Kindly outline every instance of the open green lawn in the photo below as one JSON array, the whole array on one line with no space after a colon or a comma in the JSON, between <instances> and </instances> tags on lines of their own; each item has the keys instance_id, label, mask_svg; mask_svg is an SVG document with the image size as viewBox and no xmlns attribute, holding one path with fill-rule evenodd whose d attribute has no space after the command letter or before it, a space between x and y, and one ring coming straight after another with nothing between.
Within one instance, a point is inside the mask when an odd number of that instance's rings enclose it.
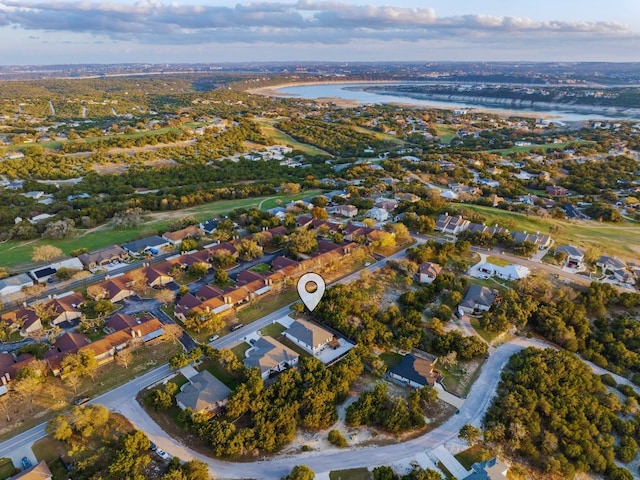
<instances>
[{"instance_id":1,"label":"open green lawn","mask_svg":"<svg viewBox=\"0 0 640 480\"><path fill-rule=\"evenodd\" d=\"M242 342L230 349L242 362L246 357L246 351L250 349L252 347L246 342Z\"/></svg>"},{"instance_id":2,"label":"open green lawn","mask_svg":"<svg viewBox=\"0 0 640 480\"><path fill-rule=\"evenodd\" d=\"M274 338L278 338L286 329L283 325L277 322L268 325L264 327L260 330L261 334L265 336L269 336Z\"/></svg>"},{"instance_id":3,"label":"open green lawn","mask_svg":"<svg viewBox=\"0 0 640 480\"><path fill-rule=\"evenodd\" d=\"M459 207L475 211L485 217L485 224L489 225L506 222L509 229L531 232L538 232L549 235L555 240L556 245L567 244L572 244L586 248L593 247L605 254L637 261L640 251L640 225L632 222L626 222L619 224L604 223L588 220L565 220L548 218L544 219L539 217L487 207L475 205L459 204Z\"/></svg>"},{"instance_id":4,"label":"open green lawn","mask_svg":"<svg viewBox=\"0 0 640 480\"><path fill-rule=\"evenodd\" d=\"M534 149L541 149L546 152L550 149L564 149L566 146L578 144L582 145L591 144L595 142L582 140L579 141L575 141L556 143L550 143L537 145L523 146L517 146L505 149L489 150L489 153L493 153L498 154L505 156L511 153L518 152L529 152Z\"/></svg>"},{"instance_id":5,"label":"open green lawn","mask_svg":"<svg viewBox=\"0 0 640 480\"><path fill-rule=\"evenodd\" d=\"M251 271L253 271L257 273L264 273L269 271L270 270L270 266L269 265L264 263L260 263L250 268Z\"/></svg>"},{"instance_id":6,"label":"open green lawn","mask_svg":"<svg viewBox=\"0 0 640 480\"><path fill-rule=\"evenodd\" d=\"M397 353L393 352L386 352L379 355L379 357L385 364L389 369L394 367L399 364L402 360L403 356Z\"/></svg>"},{"instance_id":7,"label":"open green lawn","mask_svg":"<svg viewBox=\"0 0 640 480\"><path fill-rule=\"evenodd\" d=\"M357 468L353 469L348 469L344 470L332 471L329 474L329 480L370 480L373 478L371 473L368 469L364 468Z\"/></svg>"},{"instance_id":8,"label":"open green lawn","mask_svg":"<svg viewBox=\"0 0 640 480\"><path fill-rule=\"evenodd\" d=\"M0 479L3 480L8 478L16 473L16 470L10 458L2 458L0 461Z\"/></svg>"},{"instance_id":9,"label":"open green lawn","mask_svg":"<svg viewBox=\"0 0 640 480\"><path fill-rule=\"evenodd\" d=\"M10 268L29 263L34 247L46 244L52 244L62 249L67 256L71 251L80 248L86 248L91 251L115 244L120 244L150 235L157 234L159 230L165 229L170 220L157 214L152 214L147 222L135 228L123 230L107 228L95 230L71 239L54 241L48 240L20 241L11 241L0 244L0 265ZM195 207L188 208L180 211L181 217L193 216L201 221L224 214L238 208L247 208L258 206L263 209L272 208L271 205L276 206L276 199L283 203L319 194L321 190L312 190L292 195L287 195L229 200L222 200ZM177 212L166 212L174 216Z\"/></svg>"},{"instance_id":10,"label":"open green lawn","mask_svg":"<svg viewBox=\"0 0 640 480\"><path fill-rule=\"evenodd\" d=\"M279 130L273 125L266 121L258 121L263 135L272 139L275 143L287 145L302 152L306 155L313 156L320 155L331 156L329 153L317 148L317 147L297 141L286 133Z\"/></svg>"},{"instance_id":11,"label":"open green lawn","mask_svg":"<svg viewBox=\"0 0 640 480\"><path fill-rule=\"evenodd\" d=\"M229 372L216 362L206 359L202 364L200 368L201 371L205 369L232 390L236 388L240 383L238 379L230 374ZM248 344L244 343L246 344L248 348Z\"/></svg>"},{"instance_id":12,"label":"open green lawn","mask_svg":"<svg viewBox=\"0 0 640 480\"><path fill-rule=\"evenodd\" d=\"M449 143L455 138L457 134L455 128L447 125L436 124L435 127L441 142L442 143Z\"/></svg>"},{"instance_id":13,"label":"open green lawn","mask_svg":"<svg viewBox=\"0 0 640 480\"><path fill-rule=\"evenodd\" d=\"M455 457L468 471L473 464L483 461L487 460L491 458L491 454L488 450L484 449L481 445L477 444L455 455Z\"/></svg>"},{"instance_id":14,"label":"open green lawn","mask_svg":"<svg viewBox=\"0 0 640 480\"><path fill-rule=\"evenodd\" d=\"M352 127L357 131L369 135L373 136L380 140L398 145L399 146L406 144L403 140L401 140L395 136L383 133L363 127Z\"/></svg>"},{"instance_id":15,"label":"open green lawn","mask_svg":"<svg viewBox=\"0 0 640 480\"><path fill-rule=\"evenodd\" d=\"M238 312L237 316L240 322L246 325L295 301L298 297L297 290L292 289L288 289L276 295L270 295L269 297L260 299L254 304L244 308Z\"/></svg>"}]
</instances>

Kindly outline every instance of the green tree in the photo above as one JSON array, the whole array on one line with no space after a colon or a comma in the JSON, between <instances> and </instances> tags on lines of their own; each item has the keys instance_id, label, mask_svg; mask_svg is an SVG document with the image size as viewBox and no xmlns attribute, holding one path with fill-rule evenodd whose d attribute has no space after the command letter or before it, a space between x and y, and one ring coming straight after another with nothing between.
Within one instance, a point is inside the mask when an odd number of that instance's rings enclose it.
<instances>
[{"instance_id":1,"label":"green tree","mask_svg":"<svg viewBox=\"0 0 640 480\"><path fill-rule=\"evenodd\" d=\"M466 424L460 430L457 437L467 442L470 447L476 444L480 437L482 433L480 429L472 425Z\"/></svg>"},{"instance_id":2,"label":"green tree","mask_svg":"<svg viewBox=\"0 0 640 480\"><path fill-rule=\"evenodd\" d=\"M248 261L259 258L263 255L263 249L256 241L244 238L235 244L237 250L239 258L243 260Z\"/></svg>"},{"instance_id":3,"label":"green tree","mask_svg":"<svg viewBox=\"0 0 640 480\"><path fill-rule=\"evenodd\" d=\"M297 465L292 469L290 474L286 478L286 480L313 480L315 477L315 473L310 468L305 465Z\"/></svg>"},{"instance_id":4,"label":"green tree","mask_svg":"<svg viewBox=\"0 0 640 480\"><path fill-rule=\"evenodd\" d=\"M285 241L285 248L288 254L295 256L305 253L310 253L317 249L318 245L315 233L312 230L300 229L291 233Z\"/></svg>"}]
</instances>

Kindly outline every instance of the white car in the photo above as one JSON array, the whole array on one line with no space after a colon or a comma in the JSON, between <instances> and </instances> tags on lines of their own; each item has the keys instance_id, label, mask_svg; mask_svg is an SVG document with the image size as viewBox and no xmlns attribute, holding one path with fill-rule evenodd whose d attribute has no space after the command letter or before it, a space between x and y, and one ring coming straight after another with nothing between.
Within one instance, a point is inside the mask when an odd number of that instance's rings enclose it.
<instances>
[{"instance_id":1,"label":"white car","mask_svg":"<svg viewBox=\"0 0 640 480\"><path fill-rule=\"evenodd\" d=\"M170 455L160 448L157 448L155 452L158 456L165 460L169 460L172 458L171 455Z\"/></svg>"}]
</instances>

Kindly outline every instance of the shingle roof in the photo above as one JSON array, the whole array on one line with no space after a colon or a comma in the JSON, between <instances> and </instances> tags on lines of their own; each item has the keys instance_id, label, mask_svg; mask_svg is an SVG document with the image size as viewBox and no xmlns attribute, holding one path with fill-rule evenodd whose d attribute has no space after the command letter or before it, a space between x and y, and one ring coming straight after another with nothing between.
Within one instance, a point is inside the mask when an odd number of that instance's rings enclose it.
<instances>
[{"instance_id":1,"label":"shingle roof","mask_svg":"<svg viewBox=\"0 0 640 480\"><path fill-rule=\"evenodd\" d=\"M436 374L433 373L433 368L434 362L408 354L403 357L401 362L390 370L390 373L392 373L424 386L429 385L433 386L436 379Z\"/></svg>"},{"instance_id":2,"label":"shingle roof","mask_svg":"<svg viewBox=\"0 0 640 480\"><path fill-rule=\"evenodd\" d=\"M250 352L250 356L243 360L247 367L256 367L260 368L261 373L268 371L284 362L290 363L296 360L300 356L296 352L270 337L260 337L256 342L254 346L254 350Z\"/></svg>"},{"instance_id":3,"label":"shingle roof","mask_svg":"<svg viewBox=\"0 0 640 480\"><path fill-rule=\"evenodd\" d=\"M314 348L326 343L333 338L333 334L319 325L302 319L300 319L293 322L286 332L289 335L296 338L305 344Z\"/></svg>"},{"instance_id":4,"label":"shingle roof","mask_svg":"<svg viewBox=\"0 0 640 480\"><path fill-rule=\"evenodd\" d=\"M217 402L221 402L227 399L231 391L227 386L206 370L197 374L190 379L190 384L185 385L182 391L176 395L176 399L184 406L193 410L193 412L198 412L210 407Z\"/></svg>"}]
</instances>

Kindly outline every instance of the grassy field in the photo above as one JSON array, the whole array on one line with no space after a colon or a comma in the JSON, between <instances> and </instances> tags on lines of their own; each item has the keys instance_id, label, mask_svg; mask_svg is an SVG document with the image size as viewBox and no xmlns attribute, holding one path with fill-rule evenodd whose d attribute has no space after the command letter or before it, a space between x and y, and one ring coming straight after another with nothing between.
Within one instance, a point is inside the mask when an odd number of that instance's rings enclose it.
<instances>
[{"instance_id":1,"label":"grassy field","mask_svg":"<svg viewBox=\"0 0 640 480\"><path fill-rule=\"evenodd\" d=\"M435 127L441 142L442 143L449 143L455 138L457 134L455 129L450 126L437 124Z\"/></svg>"},{"instance_id":2,"label":"grassy field","mask_svg":"<svg viewBox=\"0 0 640 480\"><path fill-rule=\"evenodd\" d=\"M71 251L80 248L87 248L90 252L114 244L120 244L150 235L157 234L159 230L164 230L172 218L192 216L201 221L227 213L238 208L247 208L258 206L263 209L273 208L269 205L275 206L278 199L282 204L310 196L318 195L319 190L313 190L292 195L288 195L229 200L223 200L181 210L175 211L149 214L147 222L135 228L123 230L106 227L87 232L75 238L55 241L47 240L19 241L11 241L0 244L0 265L10 268L29 263L34 247L46 244L52 244L62 249L67 256Z\"/></svg>"},{"instance_id":3,"label":"grassy field","mask_svg":"<svg viewBox=\"0 0 640 480\"><path fill-rule=\"evenodd\" d=\"M282 324L276 322L271 324L264 327L260 330L261 334L265 336L269 336L275 338L279 337L286 329Z\"/></svg>"},{"instance_id":4,"label":"grassy field","mask_svg":"<svg viewBox=\"0 0 640 480\"><path fill-rule=\"evenodd\" d=\"M370 480L373 478L371 473L365 468L356 468L354 469L348 469L344 470L332 471L329 474L329 480Z\"/></svg>"},{"instance_id":5,"label":"grassy field","mask_svg":"<svg viewBox=\"0 0 640 480\"><path fill-rule=\"evenodd\" d=\"M357 131L364 134L371 135L380 140L395 144L401 146L405 144L405 142L392 135L386 134L362 127L352 127Z\"/></svg>"},{"instance_id":6,"label":"grassy field","mask_svg":"<svg viewBox=\"0 0 640 480\"><path fill-rule=\"evenodd\" d=\"M479 445L475 445L455 455L455 457L468 471L473 464L483 461L488 460L491 456L490 452L485 449Z\"/></svg>"},{"instance_id":7,"label":"grassy field","mask_svg":"<svg viewBox=\"0 0 640 480\"><path fill-rule=\"evenodd\" d=\"M399 364L402 360L402 355L392 352L386 352L379 355L379 357L385 364L389 369L394 367Z\"/></svg>"},{"instance_id":8,"label":"grassy field","mask_svg":"<svg viewBox=\"0 0 640 480\"><path fill-rule=\"evenodd\" d=\"M263 135L272 139L275 143L287 145L302 152L306 155L313 156L320 155L331 156L329 153L311 145L299 142L284 132L280 131L272 124L266 121L258 121Z\"/></svg>"},{"instance_id":9,"label":"grassy field","mask_svg":"<svg viewBox=\"0 0 640 480\"><path fill-rule=\"evenodd\" d=\"M582 140L580 141L575 141L556 143L550 143L537 145L523 146L519 146L503 149L490 150L487 152L498 154L505 156L511 153L520 152L525 152L527 153L534 149L541 149L546 152L551 149L564 149L566 146L578 144L582 145L591 144L595 142Z\"/></svg>"},{"instance_id":10,"label":"grassy field","mask_svg":"<svg viewBox=\"0 0 640 480\"><path fill-rule=\"evenodd\" d=\"M291 289L282 292L276 295L272 295L267 298L261 299L254 304L247 307L238 312L237 316L240 322L246 325L295 301L298 297L297 290Z\"/></svg>"},{"instance_id":11,"label":"grassy field","mask_svg":"<svg viewBox=\"0 0 640 480\"><path fill-rule=\"evenodd\" d=\"M458 204L459 207L471 210L484 216L486 225L504 224L511 230L527 231L531 233L538 232L550 235L555 240L556 245L565 244L572 244L586 248L592 247L608 255L637 260L640 253L640 225L630 222L618 224L600 223L596 221L584 220L564 220L548 218L543 218L476 205Z\"/></svg>"},{"instance_id":12,"label":"grassy field","mask_svg":"<svg viewBox=\"0 0 640 480\"><path fill-rule=\"evenodd\" d=\"M499 334L495 332L490 332L482 328L481 327L479 321L475 318L471 318L470 322L472 326L480 336L486 342L491 345L495 338L499 336Z\"/></svg>"}]
</instances>

